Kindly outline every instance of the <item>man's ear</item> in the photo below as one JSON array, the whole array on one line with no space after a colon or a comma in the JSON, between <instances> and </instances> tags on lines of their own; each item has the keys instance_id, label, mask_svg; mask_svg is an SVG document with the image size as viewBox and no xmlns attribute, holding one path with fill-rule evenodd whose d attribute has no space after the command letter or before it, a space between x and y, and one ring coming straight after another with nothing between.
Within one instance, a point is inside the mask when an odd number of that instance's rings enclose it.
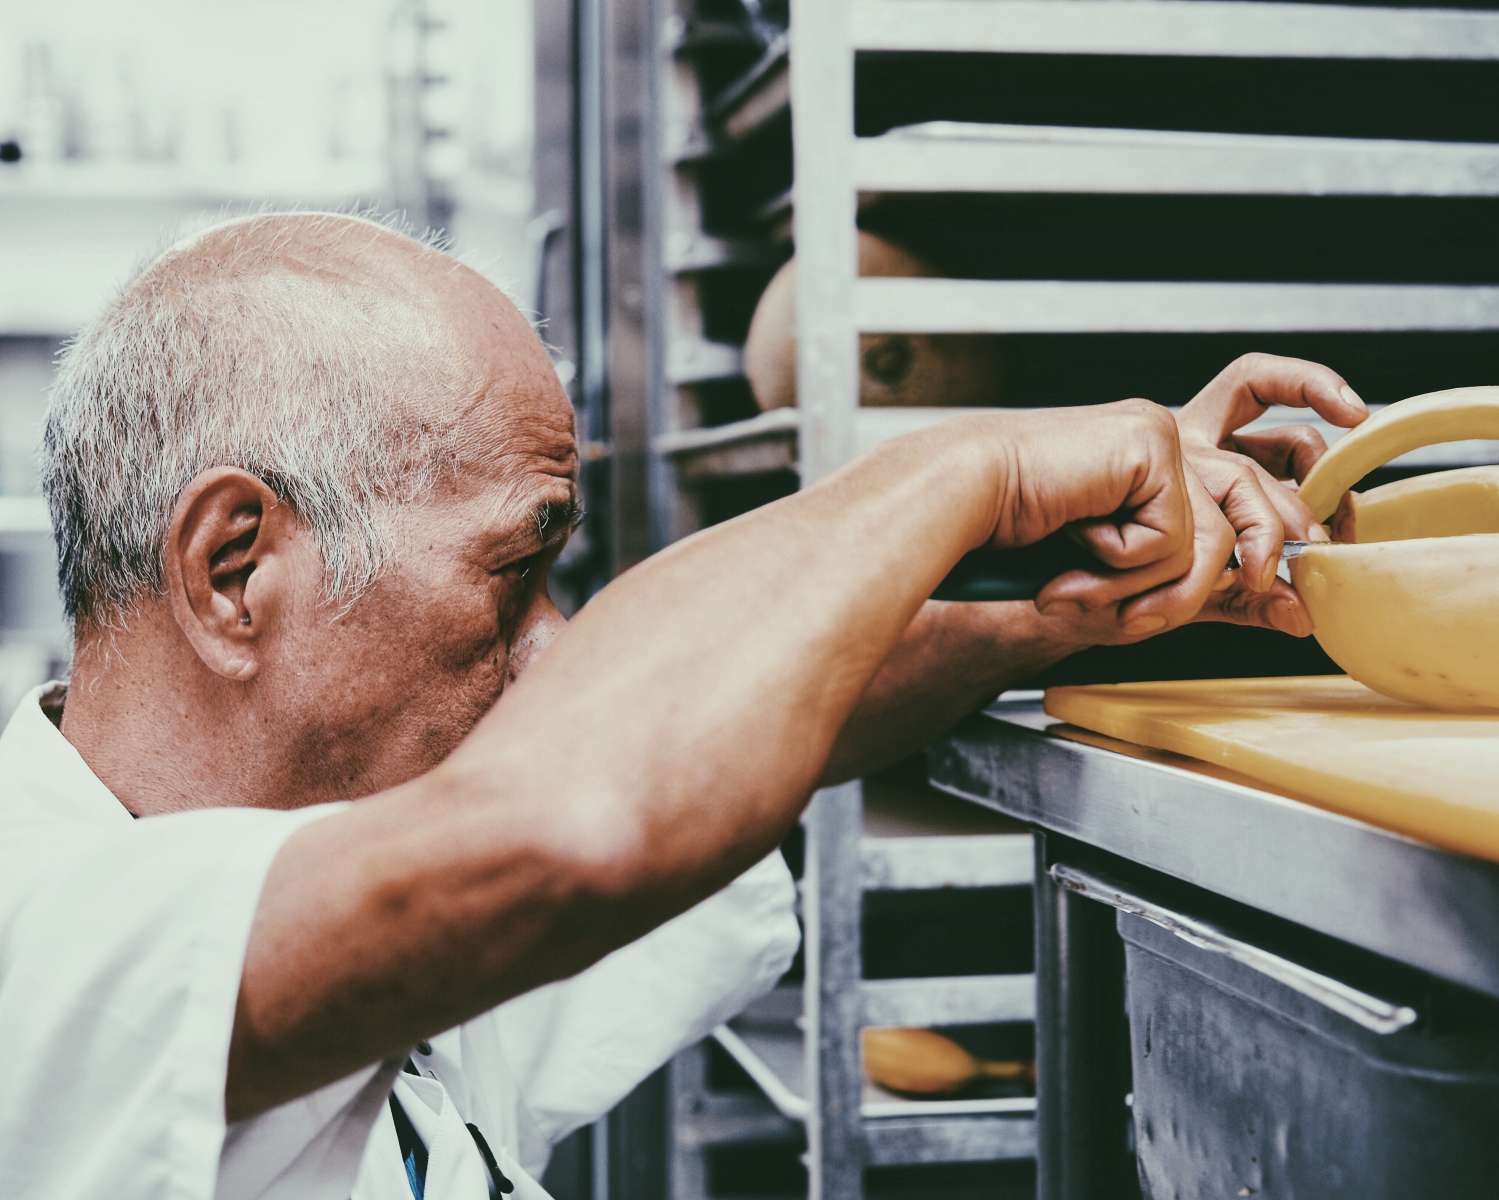
<instances>
[{"instance_id":1,"label":"man's ear","mask_svg":"<svg viewBox=\"0 0 1499 1200\"><path fill-rule=\"evenodd\" d=\"M229 680L248 681L259 672L267 634L277 614L285 611L292 578L292 542L299 528L294 516L262 480L238 468L218 467L200 473L185 489L175 505L165 547L164 578L174 618L205 666Z\"/></svg>"}]
</instances>

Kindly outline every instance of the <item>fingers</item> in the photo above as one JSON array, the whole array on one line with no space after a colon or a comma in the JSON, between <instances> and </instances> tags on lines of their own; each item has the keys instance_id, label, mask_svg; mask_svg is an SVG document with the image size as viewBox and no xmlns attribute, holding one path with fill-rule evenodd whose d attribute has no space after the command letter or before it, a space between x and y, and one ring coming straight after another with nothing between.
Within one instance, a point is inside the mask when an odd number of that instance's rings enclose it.
<instances>
[{"instance_id":1,"label":"fingers","mask_svg":"<svg viewBox=\"0 0 1499 1200\"><path fill-rule=\"evenodd\" d=\"M1271 629L1297 637L1306 637L1312 633L1312 622L1302 602L1293 589L1283 581L1277 579L1273 586L1266 592L1253 592L1239 585L1210 595L1194 620L1202 622L1222 622Z\"/></svg>"},{"instance_id":2,"label":"fingers","mask_svg":"<svg viewBox=\"0 0 1499 1200\"><path fill-rule=\"evenodd\" d=\"M1327 449L1327 443L1320 431L1309 425L1294 425L1260 432L1235 434L1229 441L1235 451L1252 459L1277 479L1303 480Z\"/></svg>"},{"instance_id":3,"label":"fingers","mask_svg":"<svg viewBox=\"0 0 1499 1200\"><path fill-rule=\"evenodd\" d=\"M1267 498L1277 511L1283 526L1285 539L1308 541L1328 541L1327 531L1316 519L1313 513L1296 491L1277 480L1256 463L1246 460L1248 469L1252 472ZM1276 555L1281 552L1277 546Z\"/></svg>"},{"instance_id":4,"label":"fingers","mask_svg":"<svg viewBox=\"0 0 1499 1200\"><path fill-rule=\"evenodd\" d=\"M1192 472L1187 471L1187 480L1195 525L1193 557L1190 567L1179 579L1122 604L1119 611L1119 626L1128 634L1140 636L1158 632L1184 623L1196 616L1219 582L1235 541L1234 531L1215 502Z\"/></svg>"},{"instance_id":5,"label":"fingers","mask_svg":"<svg viewBox=\"0 0 1499 1200\"><path fill-rule=\"evenodd\" d=\"M1330 368L1311 361L1253 352L1240 357L1224 369L1182 410L1179 420L1184 428L1218 443L1229 434L1261 416L1269 406L1280 405L1310 409L1336 426L1353 427L1367 416L1367 407L1342 377Z\"/></svg>"},{"instance_id":6,"label":"fingers","mask_svg":"<svg viewBox=\"0 0 1499 1200\"><path fill-rule=\"evenodd\" d=\"M1237 550L1246 583L1255 591L1264 591L1272 585L1285 539L1326 542L1330 536L1296 492L1271 477L1262 467L1248 459L1228 451L1195 455L1190 463L1222 510L1237 534Z\"/></svg>"},{"instance_id":7,"label":"fingers","mask_svg":"<svg viewBox=\"0 0 1499 1200\"><path fill-rule=\"evenodd\" d=\"M1166 559L1140 568L1110 572L1072 571L1045 586L1035 603L1041 613L1051 616L1091 613L1113 608L1116 628L1128 639L1143 637L1186 622L1197 614L1210 591L1218 585L1234 543L1234 532L1210 495L1189 469L1182 475L1191 524L1189 544Z\"/></svg>"},{"instance_id":8,"label":"fingers","mask_svg":"<svg viewBox=\"0 0 1499 1200\"><path fill-rule=\"evenodd\" d=\"M1243 469L1233 471L1227 491L1220 493L1210 491L1235 533L1237 553L1241 564L1240 577L1254 591L1263 592L1269 589L1275 578L1286 531L1282 517L1247 464Z\"/></svg>"}]
</instances>

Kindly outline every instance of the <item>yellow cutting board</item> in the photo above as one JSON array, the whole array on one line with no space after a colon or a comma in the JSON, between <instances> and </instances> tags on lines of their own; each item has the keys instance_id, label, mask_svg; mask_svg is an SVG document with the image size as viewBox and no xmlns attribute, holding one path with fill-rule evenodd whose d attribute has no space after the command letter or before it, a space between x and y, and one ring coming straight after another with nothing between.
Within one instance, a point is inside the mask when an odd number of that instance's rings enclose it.
<instances>
[{"instance_id":1,"label":"yellow cutting board","mask_svg":"<svg viewBox=\"0 0 1499 1200\"><path fill-rule=\"evenodd\" d=\"M1126 742L1182 755L1229 770L1270 789L1446 848L1499 861L1499 715L1449 713L1415 708L1377 694L1344 676L1186 681L1053 688L1045 694L1046 713L1073 725Z\"/></svg>"}]
</instances>

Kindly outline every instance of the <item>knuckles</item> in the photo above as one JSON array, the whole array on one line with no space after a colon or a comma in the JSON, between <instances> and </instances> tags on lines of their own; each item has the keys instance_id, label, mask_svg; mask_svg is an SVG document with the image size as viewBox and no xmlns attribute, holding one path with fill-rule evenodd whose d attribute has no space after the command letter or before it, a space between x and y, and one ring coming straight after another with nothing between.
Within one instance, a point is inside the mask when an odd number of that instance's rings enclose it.
<instances>
[{"instance_id":1,"label":"knuckles","mask_svg":"<svg viewBox=\"0 0 1499 1200\"><path fill-rule=\"evenodd\" d=\"M1170 410L1159 404L1141 397L1133 397L1116 402L1113 407L1135 425L1158 436L1165 436L1173 446L1179 444L1179 434L1176 421Z\"/></svg>"},{"instance_id":2,"label":"knuckles","mask_svg":"<svg viewBox=\"0 0 1499 1200\"><path fill-rule=\"evenodd\" d=\"M1278 361L1286 361L1266 352L1251 351L1240 355L1229 364L1227 371L1243 376L1261 374Z\"/></svg>"}]
</instances>

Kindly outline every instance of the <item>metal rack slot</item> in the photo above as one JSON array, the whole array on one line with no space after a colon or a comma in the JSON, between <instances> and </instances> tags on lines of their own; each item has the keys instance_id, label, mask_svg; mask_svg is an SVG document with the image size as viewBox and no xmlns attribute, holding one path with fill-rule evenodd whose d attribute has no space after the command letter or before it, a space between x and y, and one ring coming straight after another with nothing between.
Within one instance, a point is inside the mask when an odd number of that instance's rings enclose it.
<instances>
[{"instance_id":1,"label":"metal rack slot","mask_svg":"<svg viewBox=\"0 0 1499 1200\"><path fill-rule=\"evenodd\" d=\"M788 1120L807 1121L811 1112L805 1084L805 1045L803 1033L793 1024L762 1025L741 1017L714 1031L713 1039L740 1066L778 1112ZM859 1091L859 1114L867 1122L986 1116L1003 1116L1010 1119L1027 1117L1035 1111L1033 1097L981 1097L933 1100L916 1100L899 1096L864 1080Z\"/></svg>"},{"instance_id":2,"label":"metal rack slot","mask_svg":"<svg viewBox=\"0 0 1499 1200\"><path fill-rule=\"evenodd\" d=\"M1410 8L1259 2L1252 0L1133 0L1126 4L1102 0L861 0L852 5L848 32L857 50L1058 54L1163 55L1264 58L1482 60L1499 58L1499 14Z\"/></svg>"},{"instance_id":3,"label":"metal rack slot","mask_svg":"<svg viewBox=\"0 0 1499 1200\"><path fill-rule=\"evenodd\" d=\"M754 44L753 36L739 23L702 17L694 15L677 14L662 22L661 45L666 54L688 56L706 51L743 48Z\"/></svg>"},{"instance_id":4,"label":"metal rack slot","mask_svg":"<svg viewBox=\"0 0 1499 1200\"><path fill-rule=\"evenodd\" d=\"M690 1112L676 1118L675 1135L683 1146L690 1148L797 1140L802 1132L800 1122L788 1118L774 1108L763 1096L708 1092L704 1092L694 1102Z\"/></svg>"},{"instance_id":5,"label":"metal rack slot","mask_svg":"<svg viewBox=\"0 0 1499 1200\"><path fill-rule=\"evenodd\" d=\"M967 125L946 122L906 128L859 141L854 152L854 182L859 189L886 192L1009 192L1274 195L1499 196L1499 148L1495 145L1318 137L1284 137L1024 126Z\"/></svg>"},{"instance_id":6,"label":"metal rack slot","mask_svg":"<svg viewBox=\"0 0 1499 1200\"><path fill-rule=\"evenodd\" d=\"M910 1027L976 1025L1034 1021L1035 1009L1034 976L1027 974L864 981L861 986L864 1025Z\"/></svg>"},{"instance_id":7,"label":"metal rack slot","mask_svg":"<svg viewBox=\"0 0 1499 1200\"><path fill-rule=\"evenodd\" d=\"M942 1119L918 1118L871 1123L865 1127L865 1160L868 1165L879 1166L1028 1160L1036 1156L1036 1130L1034 1117L967 1117Z\"/></svg>"},{"instance_id":8,"label":"metal rack slot","mask_svg":"<svg viewBox=\"0 0 1499 1200\"><path fill-rule=\"evenodd\" d=\"M678 430L658 435L653 442L654 452L673 460L682 479L725 478L796 469L796 432L799 426L799 415L795 409L778 409L741 421L717 427Z\"/></svg>"},{"instance_id":9,"label":"metal rack slot","mask_svg":"<svg viewBox=\"0 0 1499 1200\"><path fill-rule=\"evenodd\" d=\"M747 239L719 238L699 232L680 231L668 238L664 253L664 268L672 274L687 274L728 268L766 266L775 263L777 256L760 242Z\"/></svg>"},{"instance_id":10,"label":"metal rack slot","mask_svg":"<svg viewBox=\"0 0 1499 1200\"><path fill-rule=\"evenodd\" d=\"M740 377L743 373L742 350L738 345L706 341L683 340L674 346L667 363L667 380L677 387Z\"/></svg>"},{"instance_id":11,"label":"metal rack slot","mask_svg":"<svg viewBox=\"0 0 1499 1200\"><path fill-rule=\"evenodd\" d=\"M949 837L866 838L861 847L861 885L866 892L1031 886L1033 869L1032 839L1029 834L977 834Z\"/></svg>"},{"instance_id":12,"label":"metal rack slot","mask_svg":"<svg viewBox=\"0 0 1499 1200\"><path fill-rule=\"evenodd\" d=\"M1499 329L1499 286L1473 286L1226 283L1216 282L1077 282L922 279L860 279L853 287L855 325L862 332L951 333L1139 333L1337 331L1442 331Z\"/></svg>"},{"instance_id":13,"label":"metal rack slot","mask_svg":"<svg viewBox=\"0 0 1499 1200\"><path fill-rule=\"evenodd\" d=\"M790 38L784 35L771 44L751 69L711 101L706 112L707 121L729 139L739 139L753 132L775 117L786 113L790 103L790 81L788 69Z\"/></svg>"},{"instance_id":14,"label":"metal rack slot","mask_svg":"<svg viewBox=\"0 0 1499 1200\"><path fill-rule=\"evenodd\" d=\"M653 450L672 461L684 482L798 470L799 417L796 409L779 409L743 420L713 427L680 430L655 437ZM856 421L856 450L862 453L889 439L913 432L943 419L975 409L931 408L860 409ZM1477 440L1424 447L1392 460L1389 467L1404 470L1431 470L1499 463L1499 441ZM1299 410L1271 410L1253 427L1259 430L1287 424L1308 424L1319 429L1330 443L1344 432ZM886 863L905 852L915 861L926 855L923 837L906 848L885 847L881 842L871 843L867 854ZM954 848L954 855L982 857L977 847L970 851ZM1001 872L1009 869L996 863L981 868ZM1002 851L1002 862L1010 861L1010 851ZM983 839L961 838L953 841L967 843ZM1371 405L1371 412L1381 411L1383 405ZM954 870L959 859L949 858ZM949 868L936 867L937 874Z\"/></svg>"}]
</instances>

